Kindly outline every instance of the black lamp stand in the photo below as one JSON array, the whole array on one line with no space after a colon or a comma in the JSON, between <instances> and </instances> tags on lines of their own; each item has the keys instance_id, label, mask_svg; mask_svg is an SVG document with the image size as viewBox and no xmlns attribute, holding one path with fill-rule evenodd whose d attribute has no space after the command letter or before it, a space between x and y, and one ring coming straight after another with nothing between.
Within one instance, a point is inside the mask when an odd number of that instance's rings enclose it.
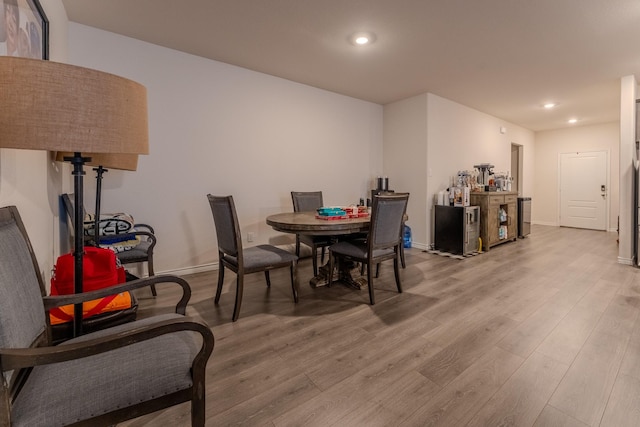
<instances>
[{"instance_id":1,"label":"black lamp stand","mask_svg":"<svg viewBox=\"0 0 640 427\"><path fill-rule=\"evenodd\" d=\"M85 163L91 161L91 158L82 156L80 152L74 152L73 157L64 157L64 160L72 163L73 167L72 173L74 182L74 224L75 228L74 233L74 293L78 294L83 292L83 267L84 245L84 232L83 223L84 219L83 194L83 178L85 173L83 167ZM74 304L73 333L74 337L82 335L83 307L82 303Z\"/></svg>"},{"instance_id":2,"label":"black lamp stand","mask_svg":"<svg viewBox=\"0 0 640 427\"><path fill-rule=\"evenodd\" d=\"M97 166L99 167L93 169L96 173L96 196L94 216L94 237L95 245L99 247L99 224L100 220L101 200L101 185L104 173L108 172L108 169L103 168L102 166Z\"/></svg>"}]
</instances>

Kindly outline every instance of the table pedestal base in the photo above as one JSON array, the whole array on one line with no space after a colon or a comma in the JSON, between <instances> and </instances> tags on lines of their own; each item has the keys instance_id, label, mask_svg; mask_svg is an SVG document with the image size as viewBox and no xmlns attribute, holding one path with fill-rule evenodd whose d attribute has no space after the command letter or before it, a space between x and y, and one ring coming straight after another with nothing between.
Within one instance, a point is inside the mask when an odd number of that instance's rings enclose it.
<instances>
[{"instance_id":1,"label":"table pedestal base","mask_svg":"<svg viewBox=\"0 0 640 427\"><path fill-rule=\"evenodd\" d=\"M333 282L339 282L351 288L359 290L362 288L367 286L367 281L366 277L360 274L360 266L355 263L346 261L340 263L340 268L333 271ZM318 268L318 275L310 280L310 285L313 287L319 287L328 285L329 281L329 267L328 263Z\"/></svg>"}]
</instances>

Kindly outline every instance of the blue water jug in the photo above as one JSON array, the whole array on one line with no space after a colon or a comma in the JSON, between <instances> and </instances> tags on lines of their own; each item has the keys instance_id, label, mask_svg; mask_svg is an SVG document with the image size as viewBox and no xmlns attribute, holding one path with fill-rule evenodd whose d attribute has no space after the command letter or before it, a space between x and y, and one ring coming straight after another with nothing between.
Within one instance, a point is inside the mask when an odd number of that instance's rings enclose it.
<instances>
[{"instance_id":1,"label":"blue water jug","mask_svg":"<svg viewBox=\"0 0 640 427\"><path fill-rule=\"evenodd\" d=\"M405 224L404 228L403 237L403 244L404 248L411 248L412 246L412 239L411 228Z\"/></svg>"}]
</instances>

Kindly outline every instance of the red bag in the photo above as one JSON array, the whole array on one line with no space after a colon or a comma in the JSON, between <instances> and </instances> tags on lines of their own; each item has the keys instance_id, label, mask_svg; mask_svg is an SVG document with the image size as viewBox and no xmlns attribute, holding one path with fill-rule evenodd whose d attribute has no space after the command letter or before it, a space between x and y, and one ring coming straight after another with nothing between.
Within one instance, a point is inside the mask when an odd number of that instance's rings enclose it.
<instances>
[{"instance_id":1,"label":"red bag","mask_svg":"<svg viewBox=\"0 0 640 427\"><path fill-rule=\"evenodd\" d=\"M85 247L85 252L83 258L83 292L101 289L127 281L125 270L119 263L114 252L108 249L93 247ZM74 270L75 260L73 254L69 253L59 257L56 263L51 280L51 295L66 295L74 293ZM131 296L127 293L113 295L83 303L83 318L87 318L102 312L122 309L131 305ZM73 305L51 309L50 314L51 323L55 324L73 320Z\"/></svg>"},{"instance_id":2,"label":"red bag","mask_svg":"<svg viewBox=\"0 0 640 427\"><path fill-rule=\"evenodd\" d=\"M83 258L83 292L101 289L106 287L125 282L126 278L124 267L120 265L114 252L110 250L96 247L86 246ZM60 256L55 265L51 281L51 295L66 295L74 293L74 269L75 261L73 253L68 253Z\"/></svg>"}]
</instances>

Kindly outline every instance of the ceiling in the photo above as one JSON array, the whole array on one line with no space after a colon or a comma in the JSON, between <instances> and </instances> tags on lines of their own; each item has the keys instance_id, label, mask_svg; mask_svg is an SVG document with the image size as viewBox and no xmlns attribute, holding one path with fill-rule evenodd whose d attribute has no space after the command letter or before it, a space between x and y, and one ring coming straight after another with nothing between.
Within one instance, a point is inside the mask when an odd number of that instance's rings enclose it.
<instances>
[{"instance_id":1,"label":"ceiling","mask_svg":"<svg viewBox=\"0 0 640 427\"><path fill-rule=\"evenodd\" d=\"M535 131L568 127L567 120L575 116L581 126L619 120L620 77L640 73L640 1L634 0L241 0L62 0L71 21L364 100L384 104L427 92L435 94ZM369 46L357 47L349 42L349 35L359 31L375 32L377 40ZM559 103L555 109L545 110L541 105L551 101Z\"/></svg>"}]
</instances>

